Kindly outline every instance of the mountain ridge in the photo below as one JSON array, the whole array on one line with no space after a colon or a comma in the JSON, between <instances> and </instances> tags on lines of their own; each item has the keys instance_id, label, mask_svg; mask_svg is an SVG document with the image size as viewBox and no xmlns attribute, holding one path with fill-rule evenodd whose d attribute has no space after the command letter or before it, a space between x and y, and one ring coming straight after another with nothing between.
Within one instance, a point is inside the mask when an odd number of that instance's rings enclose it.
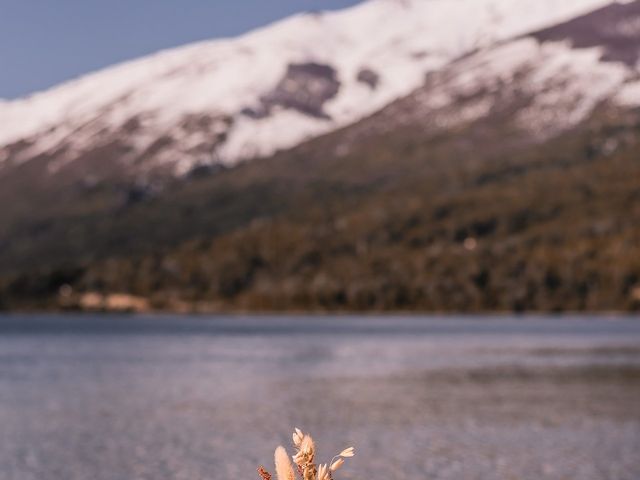
<instances>
[{"instance_id":1,"label":"mountain ridge","mask_svg":"<svg viewBox=\"0 0 640 480\"><path fill-rule=\"evenodd\" d=\"M471 311L476 310L631 310L640 308L640 212L637 207L639 176L637 156L640 135L640 72L640 0L622 3L613 2L548 26L474 48L433 69L408 93L355 121L254 161L217 165L216 159L177 177L173 169L140 175L146 161L171 144L171 138L158 138L137 170L127 170L128 141L144 130L144 118L127 119L118 139L104 135L90 150L74 157L73 151L46 152L0 171L0 306L2 308L100 308L129 299L132 306L165 310L306 309ZM239 113L248 121L269 122L273 111L305 116L311 122L327 122L333 112L329 99L342 89L340 70L333 64L307 57L284 67L285 78ZM178 130L191 129L198 134L215 127L216 119L196 114L183 120ZM377 70L371 69L356 78L364 92L378 87ZM223 132L205 134L209 146L227 140ZM275 123L269 128L295 128L295 122ZM376 2L396 9L413 3ZM10 156L31 147L25 140ZM437 1L457 8L468 2ZM291 92L288 81L305 88ZM58 171L50 167L63 160Z\"/></svg>"},{"instance_id":2,"label":"mountain ridge","mask_svg":"<svg viewBox=\"0 0 640 480\"><path fill-rule=\"evenodd\" d=\"M268 155L363 118L420 86L426 73L437 70L459 56L483 46L565 20L612 2L603 0L585 0L530 2L508 0L485 0L472 2L371 0L342 11L297 15L236 38L200 42L127 62L75 80L29 98L0 104L0 121L6 125L0 135L0 166L25 162L40 155L48 155L47 172L56 173L92 154L92 150L111 143L118 144L120 169L140 178L156 173L182 175L201 164L221 163L226 164Z\"/></svg>"}]
</instances>

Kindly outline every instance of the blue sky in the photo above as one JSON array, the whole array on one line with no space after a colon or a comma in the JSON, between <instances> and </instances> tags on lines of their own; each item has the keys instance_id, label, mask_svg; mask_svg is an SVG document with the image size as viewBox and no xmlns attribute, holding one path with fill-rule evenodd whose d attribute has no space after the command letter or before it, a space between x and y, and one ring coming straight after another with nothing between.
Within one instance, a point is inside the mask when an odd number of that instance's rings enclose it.
<instances>
[{"instance_id":1,"label":"blue sky","mask_svg":"<svg viewBox=\"0 0 640 480\"><path fill-rule=\"evenodd\" d=\"M46 88L79 75L125 60L144 55L162 49L204 39L236 35L299 11L336 9L355 4L361 0L113 0L0 0L0 98L13 98Z\"/></svg>"}]
</instances>

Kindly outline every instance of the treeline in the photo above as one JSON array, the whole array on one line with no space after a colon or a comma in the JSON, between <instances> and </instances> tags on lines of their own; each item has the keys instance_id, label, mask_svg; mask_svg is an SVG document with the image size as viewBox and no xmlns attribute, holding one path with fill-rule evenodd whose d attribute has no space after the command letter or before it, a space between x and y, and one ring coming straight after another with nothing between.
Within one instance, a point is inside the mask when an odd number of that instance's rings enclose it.
<instances>
[{"instance_id":1,"label":"treeline","mask_svg":"<svg viewBox=\"0 0 640 480\"><path fill-rule=\"evenodd\" d=\"M398 311L627 311L640 309L640 124L635 117L616 124L598 119L588 126L540 146L530 147L491 157L460 157L474 153L454 138L427 140L407 131L377 141L342 161L359 163L369 176L380 173L376 189L369 178L349 196L334 187L308 194L319 184L315 176L312 189L293 189L279 215L263 215L219 234L197 236L176 246L160 245L142 254L118 254L91 261L68 262L62 267L4 275L0 283L0 305L6 308L83 308L83 294L127 294L144 301L145 308L186 311L271 310ZM356 179L356 170L343 176Z\"/></svg>"}]
</instances>

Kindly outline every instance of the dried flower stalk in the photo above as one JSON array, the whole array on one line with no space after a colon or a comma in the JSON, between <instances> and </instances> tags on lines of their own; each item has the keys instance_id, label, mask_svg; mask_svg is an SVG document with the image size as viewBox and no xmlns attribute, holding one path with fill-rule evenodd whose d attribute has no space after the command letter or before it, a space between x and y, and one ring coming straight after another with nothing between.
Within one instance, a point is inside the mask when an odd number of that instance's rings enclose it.
<instances>
[{"instance_id":1,"label":"dried flower stalk","mask_svg":"<svg viewBox=\"0 0 640 480\"><path fill-rule=\"evenodd\" d=\"M295 480L295 476L293 468L291 462L287 453L284 447L280 446L275 450L275 454L274 456L276 473L278 480Z\"/></svg>"},{"instance_id":2,"label":"dried flower stalk","mask_svg":"<svg viewBox=\"0 0 640 480\"><path fill-rule=\"evenodd\" d=\"M348 447L332 458L330 462L318 465L315 464L315 459L316 451L315 444L311 436L302 432L299 428L295 428L291 438L295 449L295 455L291 456L297 468L298 476L303 480L333 480L332 474L340 468L344 463L346 458L354 457L355 452L353 447ZM284 447L280 446L276 450L274 455L276 475L277 480L296 480L294 469ZM271 480L271 475L263 467L259 467L258 472L263 480Z\"/></svg>"}]
</instances>

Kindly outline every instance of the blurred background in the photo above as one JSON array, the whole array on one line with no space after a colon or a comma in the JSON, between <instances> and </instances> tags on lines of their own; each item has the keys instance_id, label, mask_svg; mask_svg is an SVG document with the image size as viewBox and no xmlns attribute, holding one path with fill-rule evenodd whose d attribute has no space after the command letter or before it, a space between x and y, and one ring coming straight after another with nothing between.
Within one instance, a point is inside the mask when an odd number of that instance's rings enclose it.
<instances>
[{"instance_id":1,"label":"blurred background","mask_svg":"<svg viewBox=\"0 0 640 480\"><path fill-rule=\"evenodd\" d=\"M288 440L294 425L312 433L326 455L355 444L360 455L340 472L346 478L640 479L640 389L640 0L449 0L213 1L54 2L0 0L0 423L0 478L9 480L196 479L254 475L259 463L271 468L273 447Z\"/></svg>"},{"instance_id":2,"label":"blurred background","mask_svg":"<svg viewBox=\"0 0 640 480\"><path fill-rule=\"evenodd\" d=\"M282 2L272 4L203 2L138 2L135 6L66 2L46 6L4 1L3 9L0 123L0 304L4 309L179 311L279 310L420 311L628 311L640 308L638 109L639 3L592 0L525 3L517 0L411 1L380 0L353 5ZM216 39L298 11L292 16L225 41ZM129 60L136 55L208 36L213 38ZM78 74L117 60L126 61L93 73ZM299 13L303 10L345 6L330 12ZM67 82L38 93L32 91L72 77Z\"/></svg>"}]
</instances>

